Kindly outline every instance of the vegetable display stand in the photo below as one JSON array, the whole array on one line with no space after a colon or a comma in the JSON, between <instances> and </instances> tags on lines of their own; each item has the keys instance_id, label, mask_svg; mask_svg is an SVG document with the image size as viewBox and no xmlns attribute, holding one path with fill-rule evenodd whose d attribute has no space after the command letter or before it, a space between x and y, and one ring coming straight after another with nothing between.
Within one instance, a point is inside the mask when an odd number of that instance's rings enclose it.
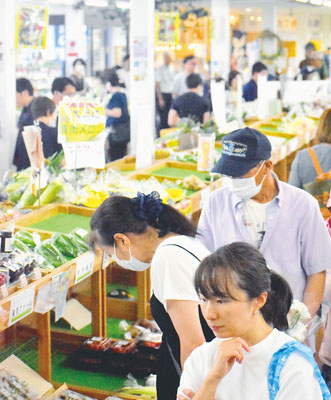
<instances>
[{"instance_id":1,"label":"vegetable display stand","mask_svg":"<svg viewBox=\"0 0 331 400\"><path fill-rule=\"evenodd\" d=\"M25 318L29 318L28 316L33 313L38 291L43 287L51 282L53 278L63 272L70 271L69 288L75 285L76 271L76 266L80 259L86 256L84 254L76 259L67 263L36 281L30 282L27 286L22 289L15 288L16 290L0 301L0 305L2 312L0 331L3 331L21 320L24 322ZM100 290L100 285L102 281L102 251L97 251L94 260L92 277L91 282L91 292L93 297L92 318L92 333L96 336L101 336L105 335L105 321L103 321L102 306L103 301L101 297L105 294ZM36 321L39 351L39 371L41 376L50 382L51 378L51 344L50 321L50 311L43 314L34 314ZM27 297L32 294L32 299Z\"/></svg>"},{"instance_id":2,"label":"vegetable display stand","mask_svg":"<svg viewBox=\"0 0 331 400\"><path fill-rule=\"evenodd\" d=\"M39 233L42 239L46 239L56 232L64 233L68 233L77 228L81 228L89 231L90 218L95 210L93 209L71 205L55 204L42 207L41 209L35 210L25 215L23 215L15 220L15 229L16 231L21 229Z\"/></svg>"},{"instance_id":3,"label":"vegetable display stand","mask_svg":"<svg viewBox=\"0 0 331 400\"><path fill-rule=\"evenodd\" d=\"M195 213L199 214L208 194L222 185L222 180L218 179L211 181L211 176L209 172L197 171L197 164L193 163L180 162L168 160L164 160L158 162L147 168L138 171L130 175L130 179L136 179L140 180L144 179L148 179L152 177L156 178L159 182L168 181L178 185L183 188L181 181L186 178L190 177L193 175L203 182L203 189L192 190L188 190L185 198L180 202L176 204L177 209L181 209L181 206L188 204L189 212L194 222L197 219Z\"/></svg>"}]
</instances>

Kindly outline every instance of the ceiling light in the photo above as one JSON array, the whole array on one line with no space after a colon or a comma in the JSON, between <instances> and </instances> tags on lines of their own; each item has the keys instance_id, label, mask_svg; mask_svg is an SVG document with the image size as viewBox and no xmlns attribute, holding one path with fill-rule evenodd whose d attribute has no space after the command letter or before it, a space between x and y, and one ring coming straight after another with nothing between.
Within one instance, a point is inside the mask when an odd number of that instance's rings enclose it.
<instances>
[{"instance_id":1,"label":"ceiling light","mask_svg":"<svg viewBox=\"0 0 331 400\"><path fill-rule=\"evenodd\" d=\"M308 0L296 0L296 2L304 3L308 3Z\"/></svg>"},{"instance_id":2,"label":"ceiling light","mask_svg":"<svg viewBox=\"0 0 331 400\"><path fill-rule=\"evenodd\" d=\"M322 5L323 1L324 0L310 0L310 3L314 5L318 5L318 6Z\"/></svg>"},{"instance_id":3,"label":"ceiling light","mask_svg":"<svg viewBox=\"0 0 331 400\"><path fill-rule=\"evenodd\" d=\"M97 7L101 7L105 8L108 7L108 0L86 0L84 1L86 6Z\"/></svg>"},{"instance_id":4,"label":"ceiling light","mask_svg":"<svg viewBox=\"0 0 331 400\"><path fill-rule=\"evenodd\" d=\"M256 20L259 22L263 21L262 20L262 17L261 16L257 16Z\"/></svg>"},{"instance_id":5,"label":"ceiling light","mask_svg":"<svg viewBox=\"0 0 331 400\"><path fill-rule=\"evenodd\" d=\"M230 20L234 20L235 18L235 16L234 15L230 15Z\"/></svg>"},{"instance_id":6,"label":"ceiling light","mask_svg":"<svg viewBox=\"0 0 331 400\"><path fill-rule=\"evenodd\" d=\"M131 6L130 1L117 1L116 3L116 7L118 8L125 9L131 9Z\"/></svg>"},{"instance_id":7,"label":"ceiling light","mask_svg":"<svg viewBox=\"0 0 331 400\"><path fill-rule=\"evenodd\" d=\"M255 16L251 16L249 17L250 21L254 21L255 20Z\"/></svg>"},{"instance_id":8,"label":"ceiling light","mask_svg":"<svg viewBox=\"0 0 331 400\"><path fill-rule=\"evenodd\" d=\"M324 6L327 7L331 7L331 1L329 0L324 0L323 3Z\"/></svg>"},{"instance_id":9,"label":"ceiling light","mask_svg":"<svg viewBox=\"0 0 331 400\"><path fill-rule=\"evenodd\" d=\"M248 12L248 13L252 11L252 8L246 8L245 11Z\"/></svg>"}]
</instances>

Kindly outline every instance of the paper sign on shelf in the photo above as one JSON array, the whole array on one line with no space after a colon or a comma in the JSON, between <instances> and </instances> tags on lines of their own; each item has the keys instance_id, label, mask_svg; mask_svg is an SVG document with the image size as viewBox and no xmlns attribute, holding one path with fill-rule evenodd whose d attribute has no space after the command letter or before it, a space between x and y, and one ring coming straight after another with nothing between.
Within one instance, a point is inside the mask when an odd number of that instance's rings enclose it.
<instances>
[{"instance_id":1,"label":"paper sign on shelf","mask_svg":"<svg viewBox=\"0 0 331 400\"><path fill-rule=\"evenodd\" d=\"M90 252L88 252L83 256L78 259L76 263L76 269L75 284L76 284L82 281L91 275L92 275L93 271L94 261L94 253Z\"/></svg>"},{"instance_id":2,"label":"paper sign on shelf","mask_svg":"<svg viewBox=\"0 0 331 400\"><path fill-rule=\"evenodd\" d=\"M58 290L58 294L56 298L55 313L55 322L56 322L62 317L63 317L65 311L67 294L70 280L71 272L71 267L70 269L62 273L61 273Z\"/></svg>"},{"instance_id":3,"label":"paper sign on shelf","mask_svg":"<svg viewBox=\"0 0 331 400\"><path fill-rule=\"evenodd\" d=\"M22 319L33 312L34 306L35 288L34 286L29 289L23 291L12 299L10 304L9 325L10 326Z\"/></svg>"},{"instance_id":4,"label":"paper sign on shelf","mask_svg":"<svg viewBox=\"0 0 331 400\"><path fill-rule=\"evenodd\" d=\"M103 169L105 166L104 143L104 140L102 141L98 141L74 143L64 143L63 146L66 162L66 169L85 168L94 168Z\"/></svg>"}]
</instances>

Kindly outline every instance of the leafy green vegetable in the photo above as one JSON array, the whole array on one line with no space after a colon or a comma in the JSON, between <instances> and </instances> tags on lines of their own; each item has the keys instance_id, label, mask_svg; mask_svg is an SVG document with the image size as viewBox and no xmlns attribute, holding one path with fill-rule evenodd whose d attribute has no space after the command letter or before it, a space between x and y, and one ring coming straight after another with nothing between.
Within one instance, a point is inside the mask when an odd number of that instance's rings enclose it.
<instances>
[{"instance_id":1,"label":"leafy green vegetable","mask_svg":"<svg viewBox=\"0 0 331 400\"><path fill-rule=\"evenodd\" d=\"M55 179L47 185L40 197L40 205L44 205L49 204L53 202L57 199L57 196L59 193L63 188L62 181L59 179ZM38 200L36 200L34 205L38 205Z\"/></svg>"}]
</instances>

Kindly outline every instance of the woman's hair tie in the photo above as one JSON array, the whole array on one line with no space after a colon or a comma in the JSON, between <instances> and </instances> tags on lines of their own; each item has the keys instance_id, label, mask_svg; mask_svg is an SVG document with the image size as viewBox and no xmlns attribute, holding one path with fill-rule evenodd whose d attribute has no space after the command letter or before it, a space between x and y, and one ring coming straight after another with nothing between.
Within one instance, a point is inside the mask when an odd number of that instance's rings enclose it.
<instances>
[{"instance_id":1,"label":"woman's hair tie","mask_svg":"<svg viewBox=\"0 0 331 400\"><path fill-rule=\"evenodd\" d=\"M132 210L135 216L140 219L144 220L148 222L156 221L161 214L163 210L163 205L162 201L158 192L154 191L149 194L144 194L140 192L137 193L137 197L131 199Z\"/></svg>"}]
</instances>

